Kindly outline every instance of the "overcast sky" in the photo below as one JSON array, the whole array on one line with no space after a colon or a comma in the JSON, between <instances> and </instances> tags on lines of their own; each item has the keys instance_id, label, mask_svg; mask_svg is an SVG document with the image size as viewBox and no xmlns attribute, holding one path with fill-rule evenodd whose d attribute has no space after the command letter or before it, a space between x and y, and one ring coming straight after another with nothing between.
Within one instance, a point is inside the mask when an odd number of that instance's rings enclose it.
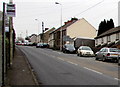
<instances>
[{"instance_id":1,"label":"overcast sky","mask_svg":"<svg viewBox=\"0 0 120 87\"><path fill-rule=\"evenodd\" d=\"M111 18L112 18L115 24L115 26L118 26L118 4L119 0L13 0L13 1L16 5L16 17L14 17L14 26L17 36L20 36L21 33L22 37L25 37L26 35L26 31L28 31L28 35L41 33L42 20L44 23L45 28L50 28L54 27L56 28L60 27L60 23L61 7L62 5L62 20L63 24L68 20L69 20L73 17L75 17L79 19L84 18L94 27L97 29L98 29L99 23L105 19L108 20ZM2 3L3 1L7 3L10 1L8 0L0 0L0 10L2 10ZM57 2L61 3L61 5L57 4L54 3ZM34 20L37 19L38 19L38 21Z\"/></svg>"}]
</instances>

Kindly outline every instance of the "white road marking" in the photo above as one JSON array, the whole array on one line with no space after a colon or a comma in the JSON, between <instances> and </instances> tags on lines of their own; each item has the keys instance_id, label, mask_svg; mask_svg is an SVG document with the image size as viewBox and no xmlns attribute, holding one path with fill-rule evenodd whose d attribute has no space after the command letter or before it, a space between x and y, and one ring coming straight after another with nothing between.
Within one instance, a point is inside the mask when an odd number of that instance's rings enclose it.
<instances>
[{"instance_id":1,"label":"white road marking","mask_svg":"<svg viewBox=\"0 0 120 87\"><path fill-rule=\"evenodd\" d=\"M69 63L73 64L77 66L79 64L74 63L70 61L66 61Z\"/></svg>"},{"instance_id":2,"label":"white road marking","mask_svg":"<svg viewBox=\"0 0 120 87\"><path fill-rule=\"evenodd\" d=\"M77 65L79 64L74 63L74 65L78 66Z\"/></svg>"},{"instance_id":3,"label":"white road marking","mask_svg":"<svg viewBox=\"0 0 120 87\"><path fill-rule=\"evenodd\" d=\"M102 73L97 71L86 67L83 67L86 69L94 72L100 74L104 74Z\"/></svg>"},{"instance_id":4,"label":"white road marking","mask_svg":"<svg viewBox=\"0 0 120 87\"><path fill-rule=\"evenodd\" d=\"M59 57L56 57L59 59L63 61L65 61L65 60Z\"/></svg>"},{"instance_id":5,"label":"white road marking","mask_svg":"<svg viewBox=\"0 0 120 87\"><path fill-rule=\"evenodd\" d=\"M61 54L61 52L56 51L52 51L59 54Z\"/></svg>"},{"instance_id":6,"label":"white road marking","mask_svg":"<svg viewBox=\"0 0 120 87\"><path fill-rule=\"evenodd\" d=\"M62 54L60 52L57 53Z\"/></svg>"}]
</instances>

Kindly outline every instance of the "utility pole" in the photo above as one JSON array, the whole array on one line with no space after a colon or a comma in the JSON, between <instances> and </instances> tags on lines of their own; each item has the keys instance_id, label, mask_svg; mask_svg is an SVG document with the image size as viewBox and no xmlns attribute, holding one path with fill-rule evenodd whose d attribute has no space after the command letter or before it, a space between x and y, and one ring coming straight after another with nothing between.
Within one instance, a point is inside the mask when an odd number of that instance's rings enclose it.
<instances>
[{"instance_id":1,"label":"utility pole","mask_svg":"<svg viewBox=\"0 0 120 87\"><path fill-rule=\"evenodd\" d=\"M9 17L9 25L10 37L10 66L12 66L13 53L13 36L12 38L13 30L12 32L13 26L12 27L13 23L13 18L11 17ZM13 0L9 0L9 4L13 4Z\"/></svg>"},{"instance_id":2,"label":"utility pole","mask_svg":"<svg viewBox=\"0 0 120 87\"><path fill-rule=\"evenodd\" d=\"M44 22L42 22L42 34L43 44L44 42Z\"/></svg>"},{"instance_id":3,"label":"utility pole","mask_svg":"<svg viewBox=\"0 0 120 87\"><path fill-rule=\"evenodd\" d=\"M34 20L38 21L38 35L37 42L39 43L40 42L39 33L39 27L40 21L37 19Z\"/></svg>"},{"instance_id":4,"label":"utility pole","mask_svg":"<svg viewBox=\"0 0 120 87\"><path fill-rule=\"evenodd\" d=\"M55 4L59 4L61 6L61 10L60 19L61 24L60 35L60 51L62 51L62 50L63 46L62 48L63 42L63 36L62 32L63 34L62 29L62 4L57 2L55 2Z\"/></svg>"}]
</instances>

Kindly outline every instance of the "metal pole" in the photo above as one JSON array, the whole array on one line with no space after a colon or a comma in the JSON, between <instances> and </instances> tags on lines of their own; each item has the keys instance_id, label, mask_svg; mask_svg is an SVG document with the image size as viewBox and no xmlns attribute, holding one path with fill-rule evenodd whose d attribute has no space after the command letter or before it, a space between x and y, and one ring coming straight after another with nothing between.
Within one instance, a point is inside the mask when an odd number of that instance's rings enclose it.
<instances>
[{"instance_id":1,"label":"metal pole","mask_svg":"<svg viewBox=\"0 0 120 87\"><path fill-rule=\"evenodd\" d=\"M38 23L38 34L37 43L39 43L39 20Z\"/></svg>"},{"instance_id":2,"label":"metal pole","mask_svg":"<svg viewBox=\"0 0 120 87\"><path fill-rule=\"evenodd\" d=\"M62 48L63 43L62 30L62 4L57 2L55 2L55 4L59 4L61 6L61 10L60 19L61 24L60 37L60 51L62 51L63 46Z\"/></svg>"},{"instance_id":3,"label":"metal pole","mask_svg":"<svg viewBox=\"0 0 120 87\"><path fill-rule=\"evenodd\" d=\"M44 22L42 22L42 34L43 44L44 42Z\"/></svg>"},{"instance_id":4,"label":"metal pole","mask_svg":"<svg viewBox=\"0 0 120 87\"><path fill-rule=\"evenodd\" d=\"M39 33L39 27L40 21L37 19L34 20L38 21L38 35L37 42L39 43L40 42Z\"/></svg>"},{"instance_id":5,"label":"metal pole","mask_svg":"<svg viewBox=\"0 0 120 87\"><path fill-rule=\"evenodd\" d=\"M12 35L12 18L11 16L9 20L10 24L9 22L10 26L10 65L12 65L13 53L13 46L12 42L13 44Z\"/></svg>"},{"instance_id":6,"label":"metal pole","mask_svg":"<svg viewBox=\"0 0 120 87\"><path fill-rule=\"evenodd\" d=\"M60 32L61 36L60 34L61 38L60 44L61 48L60 46L60 51L62 51L63 40L62 33L62 4L60 4L61 6L61 34Z\"/></svg>"},{"instance_id":7,"label":"metal pole","mask_svg":"<svg viewBox=\"0 0 120 87\"><path fill-rule=\"evenodd\" d=\"M12 23L13 25L12 20L13 22L12 17L9 18L10 30L10 65L12 66L13 53L13 43L12 30L13 28ZM13 0L9 0L9 3L12 4L13 2Z\"/></svg>"},{"instance_id":8,"label":"metal pole","mask_svg":"<svg viewBox=\"0 0 120 87\"><path fill-rule=\"evenodd\" d=\"M4 71L5 67L4 69L5 65L4 67L5 63L4 64L5 55L5 3L3 3L3 13L2 26L2 86L6 85L4 83L4 75L5 77L4 73L5 69Z\"/></svg>"}]
</instances>

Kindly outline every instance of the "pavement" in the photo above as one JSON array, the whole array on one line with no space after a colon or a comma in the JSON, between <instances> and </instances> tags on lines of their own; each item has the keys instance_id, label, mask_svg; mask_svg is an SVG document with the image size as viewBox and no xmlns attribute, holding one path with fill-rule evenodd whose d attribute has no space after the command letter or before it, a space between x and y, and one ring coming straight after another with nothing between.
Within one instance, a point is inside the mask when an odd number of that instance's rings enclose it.
<instances>
[{"instance_id":1,"label":"pavement","mask_svg":"<svg viewBox=\"0 0 120 87\"><path fill-rule=\"evenodd\" d=\"M7 75L6 86L12 86L15 85L13 86L18 85L39 85L34 72L32 72L32 69L24 53L17 47L16 47L15 51L15 55L13 59L13 63L10 69L8 70Z\"/></svg>"}]
</instances>

